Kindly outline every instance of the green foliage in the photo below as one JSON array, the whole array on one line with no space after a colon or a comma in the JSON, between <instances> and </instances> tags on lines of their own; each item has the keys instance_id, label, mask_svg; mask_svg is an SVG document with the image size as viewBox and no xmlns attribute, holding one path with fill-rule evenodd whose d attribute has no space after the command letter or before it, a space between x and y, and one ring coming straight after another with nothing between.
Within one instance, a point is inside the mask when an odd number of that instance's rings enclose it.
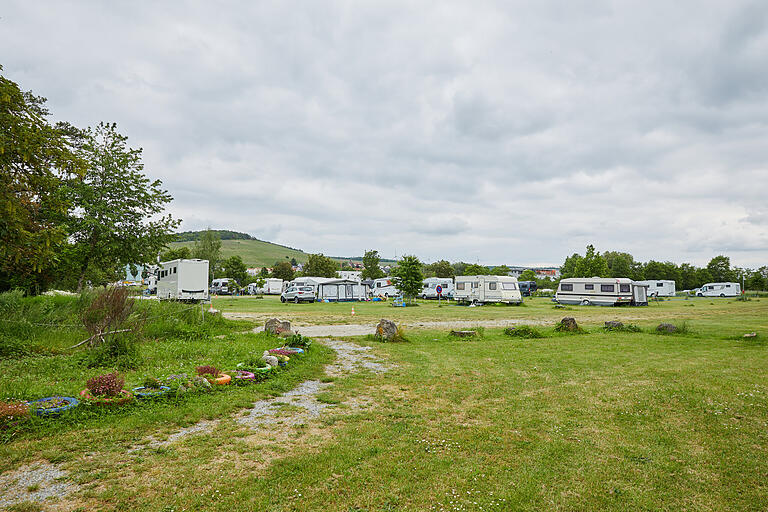
<instances>
[{"instance_id":1,"label":"green foliage","mask_svg":"<svg viewBox=\"0 0 768 512\"><path fill-rule=\"evenodd\" d=\"M0 291L19 287L33 293L43 292L55 278L57 264L62 247L66 244L67 234L62 221L69 206L68 199L62 186L65 180L84 173L85 163L74 152L78 131L62 122L53 127L47 120L49 113L45 106L46 99L21 90L16 83L0 75Z\"/></svg>"},{"instance_id":2,"label":"green foliage","mask_svg":"<svg viewBox=\"0 0 768 512\"><path fill-rule=\"evenodd\" d=\"M225 277L234 279L239 283L246 284L248 277L247 268L240 257L236 255L224 260L221 265L221 274Z\"/></svg>"},{"instance_id":3,"label":"green foliage","mask_svg":"<svg viewBox=\"0 0 768 512\"><path fill-rule=\"evenodd\" d=\"M446 278L451 278L455 277L455 272L454 268L448 261L444 260L441 260L425 266L425 276L431 277Z\"/></svg>"},{"instance_id":4,"label":"green foliage","mask_svg":"<svg viewBox=\"0 0 768 512\"><path fill-rule=\"evenodd\" d=\"M285 339L285 346L307 349L312 345L313 340L309 337L303 336L298 332L289 337Z\"/></svg>"},{"instance_id":5,"label":"green foliage","mask_svg":"<svg viewBox=\"0 0 768 512\"><path fill-rule=\"evenodd\" d=\"M624 324L620 326L612 325L607 325L603 327L603 330L607 332L628 332L635 333L642 332L641 328L633 324Z\"/></svg>"},{"instance_id":6,"label":"green foliage","mask_svg":"<svg viewBox=\"0 0 768 512\"><path fill-rule=\"evenodd\" d=\"M213 231L209 228L200 235L200 239L195 243L192 251L193 257L209 261L209 281L212 281L219 264L221 244L221 240L217 232Z\"/></svg>"},{"instance_id":7,"label":"green foliage","mask_svg":"<svg viewBox=\"0 0 768 512\"><path fill-rule=\"evenodd\" d=\"M587 246L585 256L577 261L574 272L576 274L572 277L608 277L608 268L606 260L600 253L595 250L594 246L590 244Z\"/></svg>"},{"instance_id":8,"label":"green foliage","mask_svg":"<svg viewBox=\"0 0 768 512\"><path fill-rule=\"evenodd\" d=\"M163 385L161 381L155 377L146 377L142 383L142 387L146 389L159 389Z\"/></svg>"},{"instance_id":9,"label":"green foliage","mask_svg":"<svg viewBox=\"0 0 768 512\"><path fill-rule=\"evenodd\" d=\"M293 280L295 275L292 267L289 262L284 261L282 262L276 262L273 266L272 273L272 277L281 279L285 281L289 281Z\"/></svg>"},{"instance_id":10,"label":"green foliage","mask_svg":"<svg viewBox=\"0 0 768 512\"><path fill-rule=\"evenodd\" d=\"M523 271L518 279L520 281L537 281L537 277L534 271L530 269L525 269L527 270Z\"/></svg>"},{"instance_id":11,"label":"green foliage","mask_svg":"<svg viewBox=\"0 0 768 512\"><path fill-rule=\"evenodd\" d=\"M493 275L502 276L508 276L511 271L511 269L506 265L501 265L493 268ZM534 271L529 271L534 274L532 279L529 280L535 280L535 273L532 272Z\"/></svg>"},{"instance_id":12,"label":"green foliage","mask_svg":"<svg viewBox=\"0 0 768 512\"><path fill-rule=\"evenodd\" d=\"M613 251L606 251L603 255L607 263L609 277L614 277L618 278L622 277L627 278L632 278L632 266L634 262L633 256L629 253Z\"/></svg>"},{"instance_id":13,"label":"green foliage","mask_svg":"<svg viewBox=\"0 0 768 512\"><path fill-rule=\"evenodd\" d=\"M493 275L493 273L488 267L477 264L467 264L464 268L464 273L459 275Z\"/></svg>"},{"instance_id":14,"label":"green foliage","mask_svg":"<svg viewBox=\"0 0 768 512\"><path fill-rule=\"evenodd\" d=\"M405 298L412 300L420 293L423 288L423 276L421 263L417 257L412 255L406 255L401 258L397 266L392 273L393 277L392 281Z\"/></svg>"},{"instance_id":15,"label":"green foliage","mask_svg":"<svg viewBox=\"0 0 768 512\"><path fill-rule=\"evenodd\" d=\"M192 252L190 248L183 246L172 248L160 254L160 261L169 261L179 259L188 259L192 258Z\"/></svg>"},{"instance_id":16,"label":"green foliage","mask_svg":"<svg viewBox=\"0 0 768 512\"><path fill-rule=\"evenodd\" d=\"M246 233L244 233L228 230L213 230L209 229L205 231L188 231L177 233L174 236L173 241L177 242L192 241L199 241L206 232L213 232L221 240L259 240Z\"/></svg>"},{"instance_id":17,"label":"green foliage","mask_svg":"<svg viewBox=\"0 0 768 512\"><path fill-rule=\"evenodd\" d=\"M381 278L385 275L380 266L380 257L378 251L374 250L367 250L364 255L362 261L364 269L361 276L363 280L371 279L370 280Z\"/></svg>"},{"instance_id":18,"label":"green foliage","mask_svg":"<svg viewBox=\"0 0 768 512\"><path fill-rule=\"evenodd\" d=\"M544 338L544 335L537 329L533 327L525 325L522 325L514 327L509 327L504 329L504 333L508 336L515 337L530 339Z\"/></svg>"},{"instance_id":19,"label":"green foliage","mask_svg":"<svg viewBox=\"0 0 768 512\"><path fill-rule=\"evenodd\" d=\"M709 271L711 278L713 282L725 282L734 280L734 276L730 266L730 258L726 256L720 255L711 259L707 266L707 270Z\"/></svg>"},{"instance_id":20,"label":"green foliage","mask_svg":"<svg viewBox=\"0 0 768 512\"><path fill-rule=\"evenodd\" d=\"M93 396L113 397L118 396L123 389L126 380L116 372L111 373L97 376L88 380L86 386Z\"/></svg>"},{"instance_id":21,"label":"green foliage","mask_svg":"<svg viewBox=\"0 0 768 512\"><path fill-rule=\"evenodd\" d=\"M330 258L325 256L322 254L313 254L309 255L307 263L303 266L303 276L321 277L332 278L338 276L337 271L340 267L335 261Z\"/></svg>"}]
</instances>

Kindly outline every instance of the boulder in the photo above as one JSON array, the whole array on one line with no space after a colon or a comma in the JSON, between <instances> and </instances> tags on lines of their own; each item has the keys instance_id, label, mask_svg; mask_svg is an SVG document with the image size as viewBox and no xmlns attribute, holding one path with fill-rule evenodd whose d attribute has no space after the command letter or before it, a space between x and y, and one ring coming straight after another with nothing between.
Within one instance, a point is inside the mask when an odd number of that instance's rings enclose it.
<instances>
[{"instance_id":1,"label":"boulder","mask_svg":"<svg viewBox=\"0 0 768 512\"><path fill-rule=\"evenodd\" d=\"M262 360L267 364L272 367L277 367L278 365L278 359L274 356L270 355L266 355L262 357Z\"/></svg>"},{"instance_id":2,"label":"boulder","mask_svg":"<svg viewBox=\"0 0 768 512\"><path fill-rule=\"evenodd\" d=\"M667 323L662 323L657 326L656 330L657 332L670 333L674 333L678 331L678 329L675 325Z\"/></svg>"},{"instance_id":3,"label":"boulder","mask_svg":"<svg viewBox=\"0 0 768 512\"><path fill-rule=\"evenodd\" d=\"M287 330L283 330L278 333L278 336L283 338L287 338L293 336L294 332L289 329Z\"/></svg>"},{"instance_id":4,"label":"boulder","mask_svg":"<svg viewBox=\"0 0 768 512\"><path fill-rule=\"evenodd\" d=\"M396 337L397 333L397 326L392 320L381 319L381 321L377 324L375 333L376 337L384 341L390 341Z\"/></svg>"},{"instance_id":5,"label":"boulder","mask_svg":"<svg viewBox=\"0 0 768 512\"><path fill-rule=\"evenodd\" d=\"M579 331L579 327L575 319L571 317L564 317L557 326L558 330L563 331Z\"/></svg>"},{"instance_id":6,"label":"boulder","mask_svg":"<svg viewBox=\"0 0 768 512\"><path fill-rule=\"evenodd\" d=\"M291 323L288 321L282 321L276 318L271 318L266 321L264 330L269 333L274 335L278 335L282 333L282 332L291 331Z\"/></svg>"},{"instance_id":7,"label":"boulder","mask_svg":"<svg viewBox=\"0 0 768 512\"><path fill-rule=\"evenodd\" d=\"M605 328L609 330L618 330L622 329L624 326L623 322L617 321L606 321L605 324Z\"/></svg>"}]
</instances>

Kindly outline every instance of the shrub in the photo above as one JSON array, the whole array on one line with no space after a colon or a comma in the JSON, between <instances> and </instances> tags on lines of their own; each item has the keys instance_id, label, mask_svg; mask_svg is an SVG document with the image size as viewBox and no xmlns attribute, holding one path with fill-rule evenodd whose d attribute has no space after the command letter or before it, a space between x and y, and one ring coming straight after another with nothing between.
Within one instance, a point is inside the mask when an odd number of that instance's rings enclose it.
<instances>
[{"instance_id":1,"label":"shrub","mask_svg":"<svg viewBox=\"0 0 768 512\"><path fill-rule=\"evenodd\" d=\"M214 366L210 365L204 365L196 367L196 371L199 376L204 376L217 377L222 373L219 369Z\"/></svg>"},{"instance_id":2,"label":"shrub","mask_svg":"<svg viewBox=\"0 0 768 512\"><path fill-rule=\"evenodd\" d=\"M302 335L296 332L295 334L286 339L286 345L291 347L295 347L302 348L306 350L310 347L312 343L312 339L308 337Z\"/></svg>"},{"instance_id":3,"label":"shrub","mask_svg":"<svg viewBox=\"0 0 768 512\"><path fill-rule=\"evenodd\" d=\"M162 382L158 379L154 377L148 377L143 381L142 386L143 387L147 389L158 389L162 386Z\"/></svg>"},{"instance_id":4,"label":"shrub","mask_svg":"<svg viewBox=\"0 0 768 512\"><path fill-rule=\"evenodd\" d=\"M98 292L92 302L81 312L81 321L90 335L86 341L93 351L85 357L87 367L108 366L116 366L122 369L136 368L139 363L139 355L135 345L134 339L140 330L140 323L135 320L128 322L134 309L134 300L130 295L130 291L124 287L112 287Z\"/></svg>"},{"instance_id":5,"label":"shrub","mask_svg":"<svg viewBox=\"0 0 768 512\"><path fill-rule=\"evenodd\" d=\"M237 364L235 368L241 369L245 369L266 368L268 365L263 359L261 355L252 355L242 362Z\"/></svg>"},{"instance_id":6,"label":"shrub","mask_svg":"<svg viewBox=\"0 0 768 512\"><path fill-rule=\"evenodd\" d=\"M0 358L19 358L30 354L30 352L26 344L20 339L4 335L0 335Z\"/></svg>"},{"instance_id":7,"label":"shrub","mask_svg":"<svg viewBox=\"0 0 768 512\"><path fill-rule=\"evenodd\" d=\"M10 402L0 401L0 424L9 423L29 415L29 408L27 404L22 402Z\"/></svg>"},{"instance_id":8,"label":"shrub","mask_svg":"<svg viewBox=\"0 0 768 512\"><path fill-rule=\"evenodd\" d=\"M504 333L509 336L523 338L531 339L544 338L544 335L538 330L533 327L525 325L514 327L509 327L504 329Z\"/></svg>"},{"instance_id":9,"label":"shrub","mask_svg":"<svg viewBox=\"0 0 768 512\"><path fill-rule=\"evenodd\" d=\"M407 338L404 327L398 326L395 334L391 340L389 341L394 342L407 342L411 341Z\"/></svg>"},{"instance_id":10,"label":"shrub","mask_svg":"<svg viewBox=\"0 0 768 512\"><path fill-rule=\"evenodd\" d=\"M94 377L88 380L86 386L93 396L102 396L111 397L118 396L122 390L125 382L123 377L119 376L117 372L114 372Z\"/></svg>"}]
</instances>

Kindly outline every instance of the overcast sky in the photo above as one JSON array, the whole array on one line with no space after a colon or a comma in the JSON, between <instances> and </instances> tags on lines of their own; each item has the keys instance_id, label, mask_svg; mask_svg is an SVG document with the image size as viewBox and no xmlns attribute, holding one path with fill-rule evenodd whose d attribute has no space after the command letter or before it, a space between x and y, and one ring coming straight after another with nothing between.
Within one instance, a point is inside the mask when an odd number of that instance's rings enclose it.
<instances>
[{"instance_id":1,"label":"overcast sky","mask_svg":"<svg viewBox=\"0 0 768 512\"><path fill-rule=\"evenodd\" d=\"M7 77L47 99L54 117L83 127L114 120L134 147L143 147L147 174L162 180L175 199L169 211L183 220L182 229L220 228L247 232L259 238L329 255L352 256L374 247L385 257L412 253L429 262L441 258L489 264L558 264L591 242L600 250L626 250L640 260L657 259L704 264L720 252L731 256L732 264L754 267L768 264L768 3L764 0L602 2L598 0L463 2L276 1L272 2L80 2L5 1L0 8L0 62Z\"/></svg>"}]
</instances>

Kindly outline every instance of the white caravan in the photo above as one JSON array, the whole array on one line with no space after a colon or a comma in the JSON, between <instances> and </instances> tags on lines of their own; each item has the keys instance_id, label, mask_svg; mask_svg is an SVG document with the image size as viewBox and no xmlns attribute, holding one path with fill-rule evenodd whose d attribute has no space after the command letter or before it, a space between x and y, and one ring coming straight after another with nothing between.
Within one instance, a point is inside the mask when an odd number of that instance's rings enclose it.
<instances>
[{"instance_id":1,"label":"white caravan","mask_svg":"<svg viewBox=\"0 0 768 512\"><path fill-rule=\"evenodd\" d=\"M367 299L367 287L356 280L350 279L338 279L320 283L316 286L316 299L319 301L339 302L348 301L359 301Z\"/></svg>"},{"instance_id":2,"label":"white caravan","mask_svg":"<svg viewBox=\"0 0 768 512\"><path fill-rule=\"evenodd\" d=\"M394 297L399 295L400 293L396 286L395 286L390 278L380 278L374 280L371 289L371 294L375 297Z\"/></svg>"},{"instance_id":3,"label":"white caravan","mask_svg":"<svg viewBox=\"0 0 768 512\"><path fill-rule=\"evenodd\" d=\"M697 291L696 295L700 297L735 297L741 295L741 288L739 283L731 282L720 282L716 283L706 283Z\"/></svg>"},{"instance_id":4,"label":"white caravan","mask_svg":"<svg viewBox=\"0 0 768 512\"><path fill-rule=\"evenodd\" d=\"M634 281L638 284L643 284L648 286L648 296L653 297L674 297L676 293L676 284L674 280L645 280L643 281Z\"/></svg>"},{"instance_id":5,"label":"white caravan","mask_svg":"<svg viewBox=\"0 0 768 512\"><path fill-rule=\"evenodd\" d=\"M437 299L438 295L436 289L438 285L442 287L441 297L445 299L449 299L453 297L454 293L454 284L452 278L443 278L431 277L423 280L423 288L420 297L423 299Z\"/></svg>"},{"instance_id":6,"label":"white caravan","mask_svg":"<svg viewBox=\"0 0 768 512\"><path fill-rule=\"evenodd\" d=\"M283 290L283 280L278 278L265 278L262 286L260 286L256 283L250 283L247 288L250 295L262 294L275 295L280 295Z\"/></svg>"},{"instance_id":7,"label":"white caravan","mask_svg":"<svg viewBox=\"0 0 768 512\"><path fill-rule=\"evenodd\" d=\"M293 287L302 287L307 286L312 287L314 293L317 298L318 294L318 289L319 285L335 281L338 281L338 278L312 277L301 277L295 279L287 284L286 289Z\"/></svg>"},{"instance_id":8,"label":"white caravan","mask_svg":"<svg viewBox=\"0 0 768 512\"><path fill-rule=\"evenodd\" d=\"M470 303L474 304L491 303L497 303L518 304L522 303L522 297L516 277L504 276L479 275L475 276L457 276L455 279L454 299L460 303Z\"/></svg>"},{"instance_id":9,"label":"white caravan","mask_svg":"<svg viewBox=\"0 0 768 512\"><path fill-rule=\"evenodd\" d=\"M160 263L157 273L157 295L159 299L168 299L188 301L197 301L209 299L208 281L209 261L198 259L178 259Z\"/></svg>"},{"instance_id":10,"label":"white caravan","mask_svg":"<svg viewBox=\"0 0 768 512\"><path fill-rule=\"evenodd\" d=\"M647 305L647 285L624 278L607 278L594 277L590 278L567 278L560 281L554 300L560 304L613 306L625 304L630 305Z\"/></svg>"}]
</instances>

